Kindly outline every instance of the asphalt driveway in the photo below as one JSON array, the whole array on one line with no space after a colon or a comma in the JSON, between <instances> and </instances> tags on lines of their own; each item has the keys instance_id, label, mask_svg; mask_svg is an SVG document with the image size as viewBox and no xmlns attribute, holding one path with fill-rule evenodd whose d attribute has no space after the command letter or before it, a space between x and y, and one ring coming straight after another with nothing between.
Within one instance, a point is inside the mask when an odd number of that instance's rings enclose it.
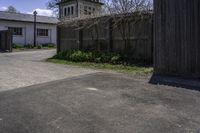
<instances>
[{"instance_id":1,"label":"asphalt driveway","mask_svg":"<svg viewBox=\"0 0 200 133\"><path fill-rule=\"evenodd\" d=\"M43 83L51 81L58 80L70 77L82 75L96 72L95 70L78 68L79 67L74 67L70 66L55 64L45 62L46 59L51 57L56 54L56 50L42 50L38 51L21 52L7 53L0 53L0 91L3 91L16 88L28 86L40 83Z\"/></svg>"},{"instance_id":2,"label":"asphalt driveway","mask_svg":"<svg viewBox=\"0 0 200 133\"><path fill-rule=\"evenodd\" d=\"M55 50L46 50L44 51L39 51L12 53L0 53L0 133L200 133L200 92L194 90L149 84L149 79L135 76L128 76L123 74L105 73L90 69L50 63L44 61L55 54Z\"/></svg>"},{"instance_id":3,"label":"asphalt driveway","mask_svg":"<svg viewBox=\"0 0 200 133\"><path fill-rule=\"evenodd\" d=\"M95 73L93 74L85 75L47 83L32 86L13 90L0 92L0 132L3 133L200 133L200 92L192 90L162 86L148 84L148 81L126 76L126 75L121 74Z\"/></svg>"}]
</instances>

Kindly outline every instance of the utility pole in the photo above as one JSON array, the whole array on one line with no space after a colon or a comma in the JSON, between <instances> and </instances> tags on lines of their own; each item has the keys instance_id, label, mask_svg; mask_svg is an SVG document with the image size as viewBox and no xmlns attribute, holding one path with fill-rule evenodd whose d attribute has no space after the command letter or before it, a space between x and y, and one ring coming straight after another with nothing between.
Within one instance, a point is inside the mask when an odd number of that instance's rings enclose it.
<instances>
[{"instance_id":1,"label":"utility pole","mask_svg":"<svg viewBox=\"0 0 200 133\"><path fill-rule=\"evenodd\" d=\"M33 12L34 16L34 47L36 47L36 22L37 12L35 11Z\"/></svg>"}]
</instances>

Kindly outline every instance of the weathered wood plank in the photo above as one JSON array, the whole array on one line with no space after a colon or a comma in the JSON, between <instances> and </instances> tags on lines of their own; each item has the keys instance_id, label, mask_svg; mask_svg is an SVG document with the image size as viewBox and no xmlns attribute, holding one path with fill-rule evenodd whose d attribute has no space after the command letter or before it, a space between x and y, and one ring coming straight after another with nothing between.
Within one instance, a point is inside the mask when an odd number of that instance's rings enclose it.
<instances>
[{"instance_id":1,"label":"weathered wood plank","mask_svg":"<svg viewBox=\"0 0 200 133\"><path fill-rule=\"evenodd\" d=\"M0 50L3 51L12 52L12 41L13 43L12 33L9 31L0 31Z\"/></svg>"},{"instance_id":2,"label":"weathered wood plank","mask_svg":"<svg viewBox=\"0 0 200 133\"><path fill-rule=\"evenodd\" d=\"M108 17L106 20L104 17L100 18L98 25L94 25L89 28L84 28L82 29L82 33L80 34L79 30L75 30L78 28L67 26L61 27L60 34L58 37L60 41L60 52L62 52L66 50L75 49L83 49L90 50L107 51L120 52L125 53L127 48L134 58L135 59L141 59L141 61L147 61L152 63L153 61L153 32L152 13L149 13L144 16L140 18L140 16L135 15L131 16L131 15L127 17L129 22L121 23L118 26L123 28L125 32L125 38L130 38L126 40L130 42L126 44L128 46L125 46L125 42L121 33L121 31L117 26L112 23L114 23L112 17ZM81 41L81 47L77 47L80 45L76 43ZM75 34L79 34L76 37ZM104 21L107 20L109 21ZM124 24L123 26L121 25Z\"/></svg>"},{"instance_id":3,"label":"weathered wood plank","mask_svg":"<svg viewBox=\"0 0 200 133\"><path fill-rule=\"evenodd\" d=\"M200 76L200 64L199 66L200 58L199 54L200 52L200 31L199 33L200 25L200 0L155 0L154 3L155 12L154 29L155 40L154 43L154 64L156 73L164 74L177 75L188 77L192 77L199 78Z\"/></svg>"}]
</instances>

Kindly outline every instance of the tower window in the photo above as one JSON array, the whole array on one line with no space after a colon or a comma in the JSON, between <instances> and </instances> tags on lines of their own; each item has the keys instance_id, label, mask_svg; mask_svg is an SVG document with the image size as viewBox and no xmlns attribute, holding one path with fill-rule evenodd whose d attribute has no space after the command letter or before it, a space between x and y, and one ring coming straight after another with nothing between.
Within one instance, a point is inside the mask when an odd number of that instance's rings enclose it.
<instances>
[{"instance_id":1,"label":"tower window","mask_svg":"<svg viewBox=\"0 0 200 133\"><path fill-rule=\"evenodd\" d=\"M67 8L64 8L64 16L67 16Z\"/></svg>"},{"instance_id":2,"label":"tower window","mask_svg":"<svg viewBox=\"0 0 200 133\"><path fill-rule=\"evenodd\" d=\"M86 16L88 11L87 10L87 6L84 6L84 13Z\"/></svg>"},{"instance_id":3,"label":"tower window","mask_svg":"<svg viewBox=\"0 0 200 133\"><path fill-rule=\"evenodd\" d=\"M95 13L95 8L93 8L93 12L92 10L93 16Z\"/></svg>"},{"instance_id":4,"label":"tower window","mask_svg":"<svg viewBox=\"0 0 200 133\"><path fill-rule=\"evenodd\" d=\"M73 16L74 12L74 7L72 5L71 9L71 13Z\"/></svg>"},{"instance_id":5,"label":"tower window","mask_svg":"<svg viewBox=\"0 0 200 133\"><path fill-rule=\"evenodd\" d=\"M91 7L88 7L88 14L91 15Z\"/></svg>"},{"instance_id":6,"label":"tower window","mask_svg":"<svg viewBox=\"0 0 200 133\"><path fill-rule=\"evenodd\" d=\"M70 7L68 7L68 11L67 14L69 17L70 13Z\"/></svg>"},{"instance_id":7,"label":"tower window","mask_svg":"<svg viewBox=\"0 0 200 133\"><path fill-rule=\"evenodd\" d=\"M82 6L80 4L80 12L79 10L80 14L82 14L83 10L82 11Z\"/></svg>"}]
</instances>

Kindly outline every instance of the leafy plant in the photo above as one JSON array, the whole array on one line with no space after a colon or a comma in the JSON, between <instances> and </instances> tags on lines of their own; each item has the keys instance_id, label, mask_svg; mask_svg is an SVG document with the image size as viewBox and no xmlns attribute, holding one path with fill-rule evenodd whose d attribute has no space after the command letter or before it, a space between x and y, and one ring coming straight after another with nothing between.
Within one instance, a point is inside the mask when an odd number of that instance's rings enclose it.
<instances>
[{"instance_id":1,"label":"leafy plant","mask_svg":"<svg viewBox=\"0 0 200 133\"><path fill-rule=\"evenodd\" d=\"M150 66L151 64L151 62L148 62L144 60L139 59L135 59L134 55L131 53L122 54L124 53L105 52L92 51L76 50L69 50L58 54L53 57L53 59L59 59L76 62L86 62L103 63L107 63L116 65L118 64L125 65L129 65L129 66L133 64L139 66Z\"/></svg>"},{"instance_id":2,"label":"leafy plant","mask_svg":"<svg viewBox=\"0 0 200 133\"><path fill-rule=\"evenodd\" d=\"M28 45L24 45L24 48L31 49L35 47L31 44L26 44Z\"/></svg>"},{"instance_id":3,"label":"leafy plant","mask_svg":"<svg viewBox=\"0 0 200 133\"><path fill-rule=\"evenodd\" d=\"M119 54L113 53L108 53L98 52L92 51L94 52L86 51L77 50L74 50L70 51L66 51L58 54L53 57L54 58L59 59L63 59L71 61L80 62L88 62L105 63L110 63L117 64L115 63L120 62L121 56Z\"/></svg>"},{"instance_id":4,"label":"leafy plant","mask_svg":"<svg viewBox=\"0 0 200 133\"><path fill-rule=\"evenodd\" d=\"M37 45L37 49L42 49L42 45Z\"/></svg>"},{"instance_id":5,"label":"leafy plant","mask_svg":"<svg viewBox=\"0 0 200 133\"><path fill-rule=\"evenodd\" d=\"M13 43L13 48L18 49L24 48L23 44L19 44Z\"/></svg>"},{"instance_id":6,"label":"leafy plant","mask_svg":"<svg viewBox=\"0 0 200 133\"><path fill-rule=\"evenodd\" d=\"M57 46L55 44L51 43L46 43L41 45L43 46L41 47L54 48Z\"/></svg>"},{"instance_id":7,"label":"leafy plant","mask_svg":"<svg viewBox=\"0 0 200 133\"><path fill-rule=\"evenodd\" d=\"M111 59L111 63L114 64L120 64L121 58L121 56L119 55L115 55L117 56L113 56Z\"/></svg>"}]
</instances>

